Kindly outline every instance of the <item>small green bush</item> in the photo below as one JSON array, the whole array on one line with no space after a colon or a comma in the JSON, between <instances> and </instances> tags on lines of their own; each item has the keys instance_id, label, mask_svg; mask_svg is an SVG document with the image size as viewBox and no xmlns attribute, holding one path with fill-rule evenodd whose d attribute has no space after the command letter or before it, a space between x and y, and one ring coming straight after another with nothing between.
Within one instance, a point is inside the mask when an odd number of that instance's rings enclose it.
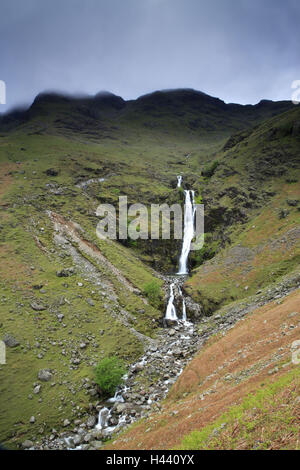
<instances>
[{"instance_id":1,"label":"small green bush","mask_svg":"<svg viewBox=\"0 0 300 470\"><path fill-rule=\"evenodd\" d=\"M159 283L155 281L151 281L144 285L144 293L148 298L151 304L154 306L158 307L161 301L161 291Z\"/></svg>"},{"instance_id":2,"label":"small green bush","mask_svg":"<svg viewBox=\"0 0 300 470\"><path fill-rule=\"evenodd\" d=\"M116 355L111 357L107 357L100 361L95 370L95 381L100 388L103 395L108 396L112 396L115 392L116 388L121 385L123 381L123 377L126 373L126 369L124 364Z\"/></svg>"},{"instance_id":3,"label":"small green bush","mask_svg":"<svg viewBox=\"0 0 300 470\"><path fill-rule=\"evenodd\" d=\"M203 199L201 194L199 195L195 198L195 204L201 204L203 203Z\"/></svg>"},{"instance_id":4,"label":"small green bush","mask_svg":"<svg viewBox=\"0 0 300 470\"><path fill-rule=\"evenodd\" d=\"M207 178L211 178L214 174L216 170L219 165L219 161L215 160L211 165L205 167L203 171L202 170L202 175Z\"/></svg>"}]
</instances>

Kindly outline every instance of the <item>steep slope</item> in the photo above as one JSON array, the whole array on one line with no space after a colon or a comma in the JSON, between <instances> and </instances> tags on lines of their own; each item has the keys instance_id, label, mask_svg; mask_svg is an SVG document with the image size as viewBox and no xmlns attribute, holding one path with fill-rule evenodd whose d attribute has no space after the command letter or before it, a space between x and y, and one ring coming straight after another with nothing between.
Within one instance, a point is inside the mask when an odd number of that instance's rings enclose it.
<instances>
[{"instance_id":1,"label":"steep slope","mask_svg":"<svg viewBox=\"0 0 300 470\"><path fill-rule=\"evenodd\" d=\"M162 281L148 268L142 264L130 250L116 243L108 244L98 241L95 231L97 223L95 212L98 202L92 199L80 188L75 187L71 168L64 164L65 156L73 146L65 139L21 136L13 136L1 141L1 212L0 253L1 317L0 324L1 338L7 342L7 364L1 367L1 415L0 440L10 446L24 439L51 432L52 428L60 429L65 419L89 417L89 401L99 401L93 383L95 365L101 358L111 355L118 355L130 364L143 353L144 347L155 333L161 319L161 311L143 295L144 286L151 282L161 285ZM38 372L44 369L51 369L51 382L44 383L38 380ZM82 154L80 167L90 165L89 154ZM82 151L79 146L73 144L77 155ZM56 213L56 221L48 212ZM61 222L64 230L56 223ZM86 170L87 179L91 174ZM29 422L34 415L34 423Z\"/></svg>"},{"instance_id":2,"label":"steep slope","mask_svg":"<svg viewBox=\"0 0 300 470\"><path fill-rule=\"evenodd\" d=\"M188 365L172 389L159 412L152 414L149 418L134 425L109 444L106 449L223 449L299 449L299 435L300 411L299 407L300 375L299 365L291 360L296 358L297 347L299 357L299 331L300 321L299 304L300 300L298 275L297 285L298 289L290 293L288 288L281 287L281 299L267 303L261 307L257 306L266 302L267 298L252 299L247 308L240 306L241 320L232 328L237 315L237 307L222 311L215 318L215 334ZM224 327L226 321L228 326Z\"/></svg>"},{"instance_id":3,"label":"steep slope","mask_svg":"<svg viewBox=\"0 0 300 470\"><path fill-rule=\"evenodd\" d=\"M300 172L300 126L300 111L297 107L251 130L231 138L217 156L219 164L214 171L213 175L199 182L199 188L205 205L206 243L203 249L194 255L194 264L201 263L186 284L187 291L203 304L208 315L221 305L245 297L274 282L282 276L300 267L300 188L299 184Z\"/></svg>"},{"instance_id":4,"label":"steep slope","mask_svg":"<svg viewBox=\"0 0 300 470\"><path fill-rule=\"evenodd\" d=\"M188 89L156 92L127 102L116 96L108 93L100 93L94 97L74 97L45 93L38 96L28 111L12 113L2 118L0 130L13 132L12 141L21 147L12 147L14 155L9 157L14 161L23 159L28 151L41 152L35 157L45 159L45 148L54 150L56 145L66 149L65 155L56 158L51 150L48 155L57 166L65 166L61 180L76 183L91 179L91 183L101 176L106 179L102 186L102 195L98 192L99 184L87 185L88 194L102 202L116 202L119 194L127 194L129 203L142 202L147 204L155 202L183 202L183 196L172 190L176 187L176 175L183 173L186 187L192 187L202 194L201 176L204 169L215 159L230 136L238 131L250 128L271 117L294 107L290 102L279 102L263 101L256 105L245 106L229 104L200 92ZM146 262L150 262L154 268L166 271L176 270L178 246L160 242L151 244L138 241L134 247ZM84 164L87 153L90 163ZM20 148L25 152L17 157Z\"/></svg>"},{"instance_id":5,"label":"steep slope","mask_svg":"<svg viewBox=\"0 0 300 470\"><path fill-rule=\"evenodd\" d=\"M190 258L194 266L200 265L211 250L227 250L228 237L233 245L247 236L248 222L241 217L240 208L245 203L231 197L228 210L224 209L228 185L242 187L246 176L250 199L251 172L257 174L257 160L244 151L252 146L259 157L270 138L277 152L282 142L290 158L289 164L265 164L264 173L269 179L257 181L258 202L246 210L246 217L266 217L262 211L265 199L285 210L284 197L297 200L298 148L298 111L289 103L263 102L255 106L228 105L217 99L192 90L177 90L156 93L128 102L104 92L93 98L41 94L28 111L15 112L1 118L0 127L0 289L0 335L7 343L7 364L0 367L1 398L0 421L0 440L15 448L26 438L36 439L50 433L54 427L57 433L71 428L77 419L84 424L89 417L91 408L99 407L99 398L93 382L95 364L103 357L118 355L129 365L142 355L145 347L160 329L164 307L161 275L152 269L167 272L176 271L180 244L169 241L109 243L99 240L95 232L98 221L95 211L100 202L117 204L119 195L128 195L128 203L183 203L183 193L176 188L177 174L183 174L186 187L195 189L198 198L202 196L208 208L209 230L213 243L208 238L205 252ZM186 286L186 290L204 305L206 313L231 300L232 294L221 297L223 276L211 294L210 280L199 280L207 264L200 266ZM291 251L285 251L278 261L288 264L274 278L293 269L297 261L296 235L297 206L289 204L289 215L270 228L284 231ZM154 282L160 292L155 300L145 295L145 286ZM260 283L256 280L250 286L247 292L242 283L236 299L252 293ZM48 368L52 373L50 382L39 382L38 372ZM268 175L268 171L285 166L283 175ZM278 114L278 118L263 124L264 120ZM290 180L284 190L283 178ZM225 220L219 217L220 212L226 214ZM266 236L260 224L261 237Z\"/></svg>"}]
</instances>

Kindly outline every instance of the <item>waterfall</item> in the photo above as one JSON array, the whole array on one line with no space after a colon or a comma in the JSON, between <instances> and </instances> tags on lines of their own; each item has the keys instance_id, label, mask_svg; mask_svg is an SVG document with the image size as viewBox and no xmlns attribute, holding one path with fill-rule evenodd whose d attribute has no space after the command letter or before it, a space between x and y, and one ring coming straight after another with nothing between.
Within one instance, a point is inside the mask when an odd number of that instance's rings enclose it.
<instances>
[{"instance_id":1,"label":"waterfall","mask_svg":"<svg viewBox=\"0 0 300 470\"><path fill-rule=\"evenodd\" d=\"M122 403L124 402L124 399L122 393L125 391L123 390L118 390L114 393L116 394L108 400L108 402L113 403L119 402Z\"/></svg>"},{"instance_id":2,"label":"waterfall","mask_svg":"<svg viewBox=\"0 0 300 470\"><path fill-rule=\"evenodd\" d=\"M171 320L176 321L178 320L176 312L176 309L174 305L174 284L173 282L170 286L170 295L167 307L165 318L167 320Z\"/></svg>"},{"instance_id":3,"label":"waterfall","mask_svg":"<svg viewBox=\"0 0 300 470\"><path fill-rule=\"evenodd\" d=\"M180 188L182 183L182 176L180 175L181 176L177 176L178 184L177 183L177 188Z\"/></svg>"},{"instance_id":4,"label":"waterfall","mask_svg":"<svg viewBox=\"0 0 300 470\"><path fill-rule=\"evenodd\" d=\"M182 321L185 322L187 321L186 306L184 298L183 293L180 287L178 289L179 293L182 298Z\"/></svg>"},{"instance_id":5,"label":"waterfall","mask_svg":"<svg viewBox=\"0 0 300 470\"><path fill-rule=\"evenodd\" d=\"M184 298L182 300L182 321L185 322L187 321L186 308L186 306Z\"/></svg>"},{"instance_id":6,"label":"waterfall","mask_svg":"<svg viewBox=\"0 0 300 470\"><path fill-rule=\"evenodd\" d=\"M98 423L96 426L96 427L98 430L102 430L108 426L108 421L111 415L111 411L106 407L104 407L100 410L98 418Z\"/></svg>"},{"instance_id":7,"label":"waterfall","mask_svg":"<svg viewBox=\"0 0 300 470\"><path fill-rule=\"evenodd\" d=\"M179 262L179 269L178 274L182 275L183 274L188 274L188 270L187 265L188 257L190 250L191 243L194 236L194 226L195 210L194 195L194 191L189 191L185 191L185 200L184 223L184 234L181 254Z\"/></svg>"}]
</instances>

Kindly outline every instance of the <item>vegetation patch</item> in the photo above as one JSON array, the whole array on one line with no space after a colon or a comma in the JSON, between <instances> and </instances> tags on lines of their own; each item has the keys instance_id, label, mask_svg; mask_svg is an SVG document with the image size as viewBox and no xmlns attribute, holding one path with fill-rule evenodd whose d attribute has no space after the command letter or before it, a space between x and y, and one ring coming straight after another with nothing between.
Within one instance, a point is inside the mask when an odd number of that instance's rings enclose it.
<instances>
[{"instance_id":1,"label":"vegetation patch","mask_svg":"<svg viewBox=\"0 0 300 470\"><path fill-rule=\"evenodd\" d=\"M115 392L117 387L121 386L123 382L123 378L126 372L125 364L116 356L111 357L102 359L96 367L95 370L95 381L99 387L101 394L107 397L112 396Z\"/></svg>"}]
</instances>

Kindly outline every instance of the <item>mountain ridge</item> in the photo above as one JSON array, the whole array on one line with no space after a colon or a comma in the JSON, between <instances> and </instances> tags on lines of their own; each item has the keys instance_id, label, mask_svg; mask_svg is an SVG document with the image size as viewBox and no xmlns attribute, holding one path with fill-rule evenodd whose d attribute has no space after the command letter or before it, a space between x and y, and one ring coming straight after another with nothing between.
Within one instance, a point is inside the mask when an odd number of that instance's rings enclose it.
<instances>
[{"instance_id":1,"label":"mountain ridge","mask_svg":"<svg viewBox=\"0 0 300 470\"><path fill-rule=\"evenodd\" d=\"M183 107L182 112L189 112L196 116L201 113L220 112L221 110L227 114L233 113L234 117L240 116L248 124L253 118L252 114L259 110L262 114L261 119L265 119L274 115L292 108L292 103L288 101L280 101L262 100L258 103L254 105L249 104L245 105L233 103L226 103L220 99L209 95L203 92L192 89L184 88L176 89L155 91L141 96L133 100L125 100L119 96L107 91L102 91L92 96L76 94L78 95L73 95L60 92L46 91L39 93L27 109L12 110L0 116L0 125L10 124L12 129L21 124L33 118L36 113L47 112L51 111L51 107L56 105L62 108L65 106L67 111L69 107L77 107L76 111L79 115L85 110L77 108L81 106L91 111L95 110L100 111L109 112L109 108L126 116L126 110L130 113L140 113L141 110L151 112L156 111L163 112L163 108L167 112L176 113L180 113L180 108ZM97 118L97 116L91 114L91 117ZM57 111L63 111L61 108Z\"/></svg>"},{"instance_id":2,"label":"mountain ridge","mask_svg":"<svg viewBox=\"0 0 300 470\"><path fill-rule=\"evenodd\" d=\"M108 203L117 206L120 194L128 196L128 203L184 205L184 189L194 189L196 202L205 204L206 224L204 249L189 255L190 275L182 287L188 319L193 321L192 348L174 347L173 361L179 368L192 359L197 341L217 341L216 332L222 334L249 311L248 307L256 293L262 291L255 303L268 299L282 301L287 290L299 288L299 169L300 109L288 103L262 102L254 106L228 105L215 98L185 90L178 92L158 92L124 104L122 98L101 93L90 101L40 96L27 114L12 115L0 125L0 304L1 308L0 337L7 340L7 364L14 367L0 366L1 386L0 439L12 448L20 448L26 439L32 439L34 448L67 448L65 437L73 436L75 427L90 443L83 446L98 448L107 438L87 425L95 422L99 409L105 404L95 388L93 368L99 360L115 355L124 360L129 370L139 364L131 376L132 384L125 407L114 407L112 420L124 419L129 423L132 410L136 419L159 407L166 380L177 380L165 359L163 367L159 366L175 336L180 341L181 329L170 332L162 327L169 291L169 280L176 275L181 245L179 240L127 240L106 242L97 238L96 229L99 219L95 213L100 203ZM170 397L182 392L191 373L187 369L177 387L170 389ZM38 383L39 371L49 369L54 379L48 383ZM148 357L154 356L154 362L141 366L145 345L149 344ZM157 337L169 339L163 348L155 351ZM176 307L180 316L183 302L176 298ZM182 175L182 187L177 187L177 175ZM153 403L148 405L148 396L156 395ZM192 422L185 430L196 429Z\"/></svg>"}]
</instances>

